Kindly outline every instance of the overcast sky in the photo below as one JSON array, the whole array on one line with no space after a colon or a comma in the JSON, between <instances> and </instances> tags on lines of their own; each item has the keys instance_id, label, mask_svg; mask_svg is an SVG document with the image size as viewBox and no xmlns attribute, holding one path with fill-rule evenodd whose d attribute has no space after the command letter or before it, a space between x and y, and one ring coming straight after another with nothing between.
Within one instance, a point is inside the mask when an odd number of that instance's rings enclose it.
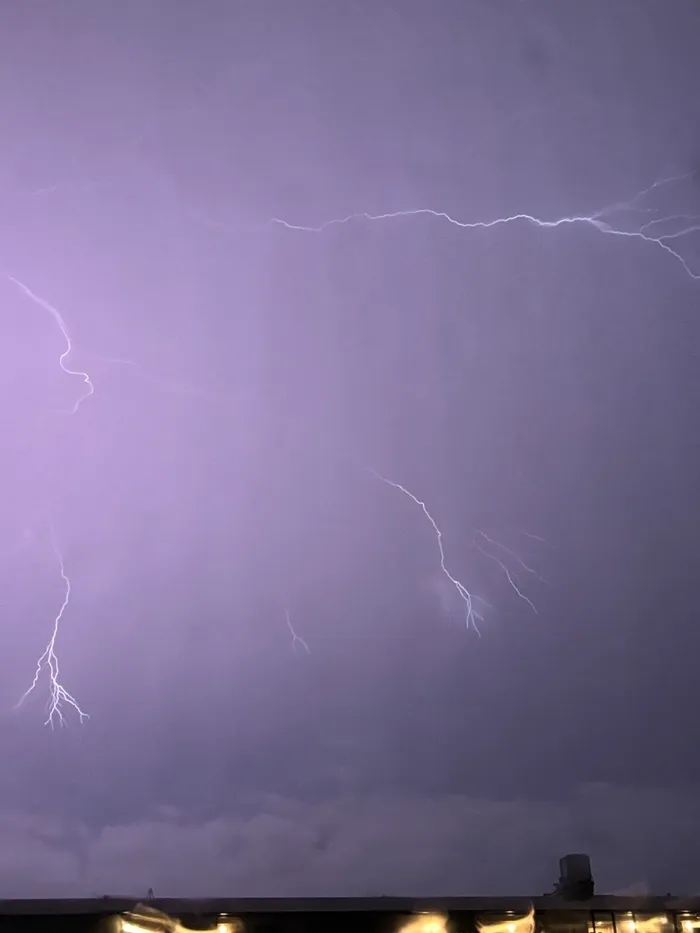
<instances>
[{"instance_id":1,"label":"overcast sky","mask_svg":"<svg viewBox=\"0 0 700 933\"><path fill-rule=\"evenodd\" d=\"M599 891L643 884L660 891L697 891L700 884L698 705L700 298L700 5L693 1L424 0L29 0L4 4L0 16L0 417L2 424L0 531L0 896L60 894L262 895L542 893L556 880L558 856L578 849L591 853ZM34 689L21 705L66 595L60 560L72 588L53 647L61 667L50 728L54 655L45 654Z\"/></svg>"}]
</instances>

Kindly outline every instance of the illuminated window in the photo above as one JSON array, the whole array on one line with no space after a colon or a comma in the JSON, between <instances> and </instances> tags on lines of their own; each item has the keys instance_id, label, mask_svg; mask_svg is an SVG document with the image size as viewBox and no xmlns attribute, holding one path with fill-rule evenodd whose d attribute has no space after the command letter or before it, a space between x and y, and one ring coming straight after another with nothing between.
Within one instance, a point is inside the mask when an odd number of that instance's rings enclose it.
<instances>
[{"instance_id":1,"label":"illuminated window","mask_svg":"<svg viewBox=\"0 0 700 933\"><path fill-rule=\"evenodd\" d=\"M445 915L425 913L416 915L402 923L399 929L399 933L446 933L447 929L448 918Z\"/></svg>"},{"instance_id":2,"label":"illuminated window","mask_svg":"<svg viewBox=\"0 0 700 933\"><path fill-rule=\"evenodd\" d=\"M544 933L593 933L593 927L589 910L537 910L538 927Z\"/></svg>"},{"instance_id":3,"label":"illuminated window","mask_svg":"<svg viewBox=\"0 0 700 933\"><path fill-rule=\"evenodd\" d=\"M678 933L696 933L696 931L700 930L700 915L698 914L685 913L678 916L677 921L677 927Z\"/></svg>"},{"instance_id":4,"label":"illuminated window","mask_svg":"<svg viewBox=\"0 0 700 933\"><path fill-rule=\"evenodd\" d=\"M525 914L512 911L503 913L481 914L476 917L476 930L480 933L535 933L535 922L534 911L532 910Z\"/></svg>"},{"instance_id":5,"label":"illuminated window","mask_svg":"<svg viewBox=\"0 0 700 933\"><path fill-rule=\"evenodd\" d=\"M631 933L631 931L627 931L625 927L618 927L617 930L611 913L607 912L602 913L596 912L594 915L594 933Z\"/></svg>"},{"instance_id":6,"label":"illuminated window","mask_svg":"<svg viewBox=\"0 0 700 933\"><path fill-rule=\"evenodd\" d=\"M673 929L670 918L665 913L641 913L635 912L633 919L634 927L629 927L630 933L672 933ZM618 926L618 933L626 933L628 927L623 926L622 931ZM623 923L628 919L623 918Z\"/></svg>"}]
</instances>

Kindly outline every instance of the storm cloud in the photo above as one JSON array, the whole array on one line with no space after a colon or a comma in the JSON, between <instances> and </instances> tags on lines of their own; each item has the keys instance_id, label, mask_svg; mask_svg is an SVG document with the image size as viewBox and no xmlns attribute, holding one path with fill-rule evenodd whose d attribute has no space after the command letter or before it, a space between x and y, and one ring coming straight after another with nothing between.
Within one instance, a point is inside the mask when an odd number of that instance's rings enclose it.
<instances>
[{"instance_id":1,"label":"storm cloud","mask_svg":"<svg viewBox=\"0 0 700 933\"><path fill-rule=\"evenodd\" d=\"M221 894L540 893L555 881L557 858L568 850L590 851L599 889L697 890L700 762L695 736L700 475L697 419L700 385L698 122L699 6L692 2L470 2L99 2L36 0L0 12L0 437L0 885L3 894ZM58 683L90 718L80 720Z\"/></svg>"}]
</instances>

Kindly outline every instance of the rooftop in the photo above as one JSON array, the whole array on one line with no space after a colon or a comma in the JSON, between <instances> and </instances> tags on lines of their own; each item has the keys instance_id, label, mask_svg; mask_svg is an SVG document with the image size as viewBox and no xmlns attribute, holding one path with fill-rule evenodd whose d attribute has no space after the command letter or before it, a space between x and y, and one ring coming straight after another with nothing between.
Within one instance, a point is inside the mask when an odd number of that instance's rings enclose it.
<instances>
[{"instance_id":1,"label":"rooftop","mask_svg":"<svg viewBox=\"0 0 700 933\"><path fill-rule=\"evenodd\" d=\"M86 899L14 899L0 900L0 915L8 916L85 915L106 915L131 911L141 902L172 916L232 914L309 913L349 913L376 912L407 913L428 911L461 912L526 914L534 905L535 911L572 911L658 914L684 912L700 913L700 896L619 896L602 894L583 901L571 901L554 894L532 897L399 897L395 896L364 898L228 898L204 899L140 898L121 896Z\"/></svg>"}]
</instances>

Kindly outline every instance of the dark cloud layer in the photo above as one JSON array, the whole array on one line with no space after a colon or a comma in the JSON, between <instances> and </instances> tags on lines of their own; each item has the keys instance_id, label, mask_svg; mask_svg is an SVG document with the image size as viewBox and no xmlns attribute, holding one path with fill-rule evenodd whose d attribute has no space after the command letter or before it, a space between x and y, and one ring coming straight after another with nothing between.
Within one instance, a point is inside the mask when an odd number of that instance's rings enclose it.
<instances>
[{"instance_id":1,"label":"dark cloud layer","mask_svg":"<svg viewBox=\"0 0 700 933\"><path fill-rule=\"evenodd\" d=\"M698 119L700 8L693 2L438 2L56 2L39 0L0 11L0 432L0 895L158 891L163 894L538 893L550 885L565 849L590 850L600 887L696 890L700 859L696 838L700 761L695 736L700 475L696 422L700 390ZM56 544L72 587L56 644L62 682L91 717L82 723L64 703L67 729L45 729L49 671L18 710L65 594ZM446 567L472 591L480 636L465 624L465 603L441 568L438 544L422 501L441 529ZM605 210L592 221L548 227L529 221L465 228L522 213L548 221ZM71 415L85 384L60 369L66 345L58 312L73 343L65 365L89 373L95 392ZM311 234L273 221L315 228L352 214L371 214Z\"/></svg>"},{"instance_id":2,"label":"dark cloud layer","mask_svg":"<svg viewBox=\"0 0 700 933\"><path fill-rule=\"evenodd\" d=\"M557 874L552 852L586 847L595 857L598 878L610 890L645 891L654 883L663 887L674 875L688 892L696 892L700 853L691 824L700 816L698 796L591 785L575 789L565 798L554 801L493 800L456 794L439 798L347 794L314 802L276 796L250 798L239 811L196 822L171 807L155 808L148 818L90 830L79 822L40 820L27 814L5 813L0 819L5 846L13 854L3 859L3 894L59 896L65 894L100 895L106 893L142 896L150 886L161 896L227 896L458 895L468 889L490 894L534 894L549 890ZM681 865L679 846L688 854Z\"/></svg>"}]
</instances>

